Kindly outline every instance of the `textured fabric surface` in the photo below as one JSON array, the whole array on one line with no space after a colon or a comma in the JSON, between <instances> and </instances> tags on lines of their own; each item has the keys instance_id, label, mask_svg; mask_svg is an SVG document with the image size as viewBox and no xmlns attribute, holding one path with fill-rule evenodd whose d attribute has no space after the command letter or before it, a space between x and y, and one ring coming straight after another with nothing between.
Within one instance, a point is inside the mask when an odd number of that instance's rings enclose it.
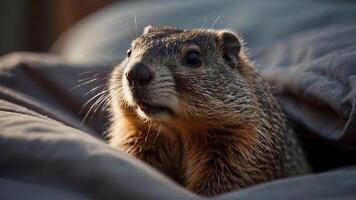
<instances>
[{"instance_id":1,"label":"textured fabric surface","mask_svg":"<svg viewBox=\"0 0 356 200\"><path fill-rule=\"evenodd\" d=\"M148 166L138 160L128 156L124 153L110 147L98 139L60 122L45 116L46 112L41 113L30 110L17 104L2 100L0 100L0 122L1 126L0 145L0 199L199 199Z\"/></svg>"},{"instance_id":2,"label":"textured fabric surface","mask_svg":"<svg viewBox=\"0 0 356 200\"><path fill-rule=\"evenodd\" d=\"M334 141L341 144L355 147L356 139L355 113L356 97L356 24L342 26L338 25L314 31L306 32L261 49L255 53L255 58L260 64L261 75L270 83L274 86L282 104L287 112L293 119L297 123L302 124L306 128L324 139ZM265 50L267 49L273 49L273 51Z\"/></svg>"},{"instance_id":3,"label":"textured fabric surface","mask_svg":"<svg viewBox=\"0 0 356 200\"><path fill-rule=\"evenodd\" d=\"M107 120L103 112L90 112L93 101L85 106L86 102L104 89L107 75L115 64L125 53L131 39L141 32L144 25L148 24L187 27L201 27L230 28L240 31L245 37L250 49L250 56L255 62L263 78L271 84L282 105L307 147L310 158L320 173L274 181L219 196L214 199L354 199L356 195L356 171L354 167L339 170L323 171L327 169L356 165L355 155L356 139L355 129L356 43L356 1L286 1L282 0L264 1L158 1L115 4L89 17L72 29L57 42L53 50L57 55L19 53L0 57L0 199L187 199L200 199L195 195L189 192L149 166L107 145L101 139Z\"/></svg>"}]
</instances>

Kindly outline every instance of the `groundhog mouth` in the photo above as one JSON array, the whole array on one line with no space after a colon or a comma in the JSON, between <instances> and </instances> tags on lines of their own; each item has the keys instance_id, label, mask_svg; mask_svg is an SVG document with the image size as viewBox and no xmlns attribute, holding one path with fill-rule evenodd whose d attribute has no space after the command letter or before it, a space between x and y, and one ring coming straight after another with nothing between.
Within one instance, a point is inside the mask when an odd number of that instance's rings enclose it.
<instances>
[{"instance_id":1,"label":"groundhog mouth","mask_svg":"<svg viewBox=\"0 0 356 200\"><path fill-rule=\"evenodd\" d=\"M174 113L172 109L165 105L162 105L158 103L151 103L145 94L145 92L137 88L135 89L131 88L131 96L133 101L132 102L137 109L138 113L143 113L144 115L145 116L153 119L157 117L160 118L159 116L168 116L166 115L172 116Z\"/></svg>"},{"instance_id":2,"label":"groundhog mouth","mask_svg":"<svg viewBox=\"0 0 356 200\"><path fill-rule=\"evenodd\" d=\"M136 102L138 103L137 104L138 108L146 114L149 115L154 115L166 113L172 115L173 113L173 111L169 108L165 106L157 105L153 105L145 102L141 100Z\"/></svg>"}]
</instances>

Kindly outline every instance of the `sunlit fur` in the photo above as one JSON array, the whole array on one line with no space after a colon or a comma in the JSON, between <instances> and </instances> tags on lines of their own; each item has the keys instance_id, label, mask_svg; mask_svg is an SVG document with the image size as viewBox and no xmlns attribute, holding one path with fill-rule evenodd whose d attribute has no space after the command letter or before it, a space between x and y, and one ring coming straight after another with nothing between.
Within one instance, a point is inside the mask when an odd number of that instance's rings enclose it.
<instances>
[{"instance_id":1,"label":"sunlit fur","mask_svg":"<svg viewBox=\"0 0 356 200\"><path fill-rule=\"evenodd\" d=\"M308 169L303 153L279 106L266 85L259 76L244 52L244 48L228 62L224 57L226 49L222 37L223 33L235 34L226 30L208 30L204 29L184 30L166 27L161 28L153 27L147 27L142 35L132 42L132 54L113 70L109 84L111 103L111 127L109 132L110 144L148 163L169 176L190 190L205 196L210 196L238 189L266 181L284 177L306 173ZM127 67L134 62L141 62L148 66L153 73L153 80L144 88L145 100L149 103L168 107L173 113L160 113L151 115L143 112L137 105L124 74ZM198 48L200 52L202 63L201 67L190 67L184 63L184 53L191 48Z\"/></svg>"}]
</instances>

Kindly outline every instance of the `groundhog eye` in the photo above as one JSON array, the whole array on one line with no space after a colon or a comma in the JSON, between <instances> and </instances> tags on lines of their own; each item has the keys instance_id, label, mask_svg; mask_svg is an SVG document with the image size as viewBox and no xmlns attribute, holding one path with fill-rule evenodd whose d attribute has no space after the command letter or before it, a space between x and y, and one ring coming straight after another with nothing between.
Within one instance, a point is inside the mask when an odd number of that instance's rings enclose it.
<instances>
[{"instance_id":1,"label":"groundhog eye","mask_svg":"<svg viewBox=\"0 0 356 200\"><path fill-rule=\"evenodd\" d=\"M130 57L131 55L132 49L131 48L127 50L127 56Z\"/></svg>"},{"instance_id":2,"label":"groundhog eye","mask_svg":"<svg viewBox=\"0 0 356 200\"><path fill-rule=\"evenodd\" d=\"M199 52L194 50L195 51L191 51L187 52L187 53L185 57L185 63L189 65L190 66L195 67L199 67L201 63L200 56Z\"/></svg>"}]
</instances>

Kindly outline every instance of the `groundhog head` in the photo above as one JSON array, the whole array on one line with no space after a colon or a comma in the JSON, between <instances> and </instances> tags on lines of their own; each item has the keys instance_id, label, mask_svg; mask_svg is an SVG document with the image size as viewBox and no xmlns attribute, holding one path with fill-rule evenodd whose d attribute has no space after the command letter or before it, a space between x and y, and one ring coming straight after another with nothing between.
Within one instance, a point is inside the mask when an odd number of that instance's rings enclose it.
<instances>
[{"instance_id":1,"label":"groundhog head","mask_svg":"<svg viewBox=\"0 0 356 200\"><path fill-rule=\"evenodd\" d=\"M125 60L113 70L110 82L110 93L113 103L113 110L124 113L122 117L131 117L137 120L168 124L179 127L208 126L213 123L216 129L218 123L222 126L236 125L237 120L243 121L253 118L254 109L256 108L253 90L252 68L244 53L241 41L237 35L231 31L227 30L196 29L190 30L184 30L168 27L157 27L147 26L142 35L132 41Z\"/></svg>"}]
</instances>

